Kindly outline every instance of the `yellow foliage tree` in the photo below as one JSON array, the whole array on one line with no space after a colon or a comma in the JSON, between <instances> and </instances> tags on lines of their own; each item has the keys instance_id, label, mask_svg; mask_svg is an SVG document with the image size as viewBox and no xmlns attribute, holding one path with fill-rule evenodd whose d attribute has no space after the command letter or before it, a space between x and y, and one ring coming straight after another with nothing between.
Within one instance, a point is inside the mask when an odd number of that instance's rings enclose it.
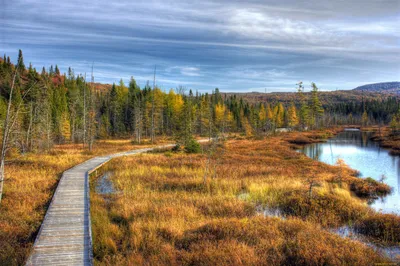
<instances>
[{"instance_id":1,"label":"yellow foliage tree","mask_svg":"<svg viewBox=\"0 0 400 266\"><path fill-rule=\"evenodd\" d=\"M263 127L264 126L267 120L267 111L264 107L264 105L261 105L259 112L259 117L260 123Z\"/></svg>"},{"instance_id":2,"label":"yellow foliage tree","mask_svg":"<svg viewBox=\"0 0 400 266\"><path fill-rule=\"evenodd\" d=\"M280 104L275 105L273 112L275 125L278 127L282 127L284 123L284 117L285 111L283 106L282 103L278 103Z\"/></svg>"},{"instance_id":3,"label":"yellow foliage tree","mask_svg":"<svg viewBox=\"0 0 400 266\"><path fill-rule=\"evenodd\" d=\"M244 117L242 121L243 121L243 127L245 131L246 136L248 137L253 136L253 130L247 118Z\"/></svg>"},{"instance_id":4,"label":"yellow foliage tree","mask_svg":"<svg viewBox=\"0 0 400 266\"><path fill-rule=\"evenodd\" d=\"M267 119L271 121L273 118L273 113L269 104L267 104L266 107L266 113Z\"/></svg>"},{"instance_id":5,"label":"yellow foliage tree","mask_svg":"<svg viewBox=\"0 0 400 266\"><path fill-rule=\"evenodd\" d=\"M223 124L225 117L225 113L226 109L224 105L219 103L215 106L215 123L218 128L221 128Z\"/></svg>"},{"instance_id":6,"label":"yellow foliage tree","mask_svg":"<svg viewBox=\"0 0 400 266\"><path fill-rule=\"evenodd\" d=\"M298 125L299 121L297 115L297 111L295 105L292 103L288 110L288 126L290 127L294 127Z\"/></svg>"},{"instance_id":7,"label":"yellow foliage tree","mask_svg":"<svg viewBox=\"0 0 400 266\"><path fill-rule=\"evenodd\" d=\"M71 138L71 128L70 121L67 114L64 114L62 118L61 131L62 135L65 140L70 140Z\"/></svg>"}]
</instances>

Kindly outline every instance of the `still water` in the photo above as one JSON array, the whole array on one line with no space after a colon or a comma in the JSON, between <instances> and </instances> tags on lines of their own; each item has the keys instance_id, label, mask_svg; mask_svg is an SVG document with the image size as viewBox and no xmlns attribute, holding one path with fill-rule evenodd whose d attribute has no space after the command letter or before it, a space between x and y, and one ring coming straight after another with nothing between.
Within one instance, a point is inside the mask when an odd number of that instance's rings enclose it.
<instances>
[{"instance_id":1,"label":"still water","mask_svg":"<svg viewBox=\"0 0 400 266\"><path fill-rule=\"evenodd\" d=\"M342 132L330 139L325 143L316 143L308 145L299 150L309 157L328 164L334 165L339 157L343 159L348 166L359 171L362 177L370 177L376 180L380 180L383 174L386 178L384 182L392 187L392 193L385 197L374 200L370 205L375 210L386 213L393 213L400 214L400 158L397 156L391 156L387 150L379 147L378 143L370 140L372 132L363 132L356 130L349 129Z\"/></svg>"}]
</instances>

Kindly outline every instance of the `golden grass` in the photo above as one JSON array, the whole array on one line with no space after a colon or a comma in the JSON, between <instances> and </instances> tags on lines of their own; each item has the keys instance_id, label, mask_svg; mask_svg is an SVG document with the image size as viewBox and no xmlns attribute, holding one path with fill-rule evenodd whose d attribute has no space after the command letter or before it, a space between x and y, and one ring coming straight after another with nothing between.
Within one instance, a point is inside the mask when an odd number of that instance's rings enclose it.
<instances>
[{"instance_id":1,"label":"golden grass","mask_svg":"<svg viewBox=\"0 0 400 266\"><path fill-rule=\"evenodd\" d=\"M94 151L90 153L82 149L82 145L73 144L57 145L50 153L35 154L31 153L12 157L6 165L6 177L4 185L4 195L0 207L0 265L22 265L27 258L45 214L46 210L63 171L92 157L99 155L112 153L139 148L139 145L132 145L130 140L102 140L95 144Z\"/></svg>"},{"instance_id":2,"label":"golden grass","mask_svg":"<svg viewBox=\"0 0 400 266\"><path fill-rule=\"evenodd\" d=\"M369 216L362 220L358 221L355 225L355 229L360 232L368 236L379 238L383 241L395 243L400 244L400 220L399 216L392 214L375 214Z\"/></svg>"},{"instance_id":3,"label":"golden grass","mask_svg":"<svg viewBox=\"0 0 400 266\"><path fill-rule=\"evenodd\" d=\"M322 229L327 226L336 226L368 217L372 211L365 202L351 194L348 183L355 179L350 169L344 169L343 186L332 182L338 173L338 168L313 161L290 149L290 144L278 136L263 140L235 140L227 142L224 154L216 166L211 163L211 169L216 169L216 178L210 173L205 183L203 178L207 156L199 154L195 155L176 154L168 152L164 154L148 154L114 160L108 166L113 173L111 178L118 192L107 196L91 193L91 208L95 261L97 265L310 265L369 265L375 262L386 262L385 258L359 242L343 239ZM257 211L260 206L281 209L287 215L293 215L285 220L262 216ZM317 184L309 194L309 180L314 180ZM93 191L96 179L92 179L91 186Z\"/></svg>"},{"instance_id":4,"label":"golden grass","mask_svg":"<svg viewBox=\"0 0 400 266\"><path fill-rule=\"evenodd\" d=\"M400 136L398 135L394 135L392 134L392 130L388 127L383 127L379 129L378 127L374 127L370 128L362 128L362 130L367 131L373 131L375 132L373 138L372 136L372 140L379 141L381 147L389 149L391 155L400 155Z\"/></svg>"}]
</instances>

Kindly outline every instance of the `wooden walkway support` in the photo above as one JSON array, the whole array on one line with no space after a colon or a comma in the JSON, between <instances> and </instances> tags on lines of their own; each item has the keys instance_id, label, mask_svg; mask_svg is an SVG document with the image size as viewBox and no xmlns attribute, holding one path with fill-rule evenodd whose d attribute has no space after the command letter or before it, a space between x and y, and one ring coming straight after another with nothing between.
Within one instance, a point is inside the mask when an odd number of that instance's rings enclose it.
<instances>
[{"instance_id":1,"label":"wooden walkway support","mask_svg":"<svg viewBox=\"0 0 400 266\"><path fill-rule=\"evenodd\" d=\"M60 180L36 239L31 253L26 265L50 265L54 266L59 265L93 265L93 260L92 241L90 215L89 178L89 174L113 158L143 153L158 148L168 148L174 145L165 145L152 148L148 148L136 150L105 156L96 157L74 167L64 172Z\"/></svg>"}]
</instances>

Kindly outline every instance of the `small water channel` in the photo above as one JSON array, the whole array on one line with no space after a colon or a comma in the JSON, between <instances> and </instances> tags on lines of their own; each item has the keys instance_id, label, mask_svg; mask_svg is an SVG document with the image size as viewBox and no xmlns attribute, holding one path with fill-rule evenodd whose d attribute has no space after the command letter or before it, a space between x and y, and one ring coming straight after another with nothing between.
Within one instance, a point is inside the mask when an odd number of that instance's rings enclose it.
<instances>
[{"instance_id":1,"label":"small water channel","mask_svg":"<svg viewBox=\"0 0 400 266\"><path fill-rule=\"evenodd\" d=\"M95 189L96 193L102 195L109 195L115 193L116 193L116 191L113 184L111 180L112 172L108 171L101 176L97 179Z\"/></svg>"},{"instance_id":2,"label":"small water channel","mask_svg":"<svg viewBox=\"0 0 400 266\"><path fill-rule=\"evenodd\" d=\"M334 165L339 157L343 159L349 167L359 171L361 177L370 177L379 181L384 174L385 178L384 182L392 187L392 194L375 200L370 203L371 207L379 212L400 214L400 157L390 155L388 150L379 147L379 143L369 140L373 132L362 132L358 130L351 129L347 129L324 143L314 143L303 147L299 151L311 158L329 164Z\"/></svg>"}]
</instances>

